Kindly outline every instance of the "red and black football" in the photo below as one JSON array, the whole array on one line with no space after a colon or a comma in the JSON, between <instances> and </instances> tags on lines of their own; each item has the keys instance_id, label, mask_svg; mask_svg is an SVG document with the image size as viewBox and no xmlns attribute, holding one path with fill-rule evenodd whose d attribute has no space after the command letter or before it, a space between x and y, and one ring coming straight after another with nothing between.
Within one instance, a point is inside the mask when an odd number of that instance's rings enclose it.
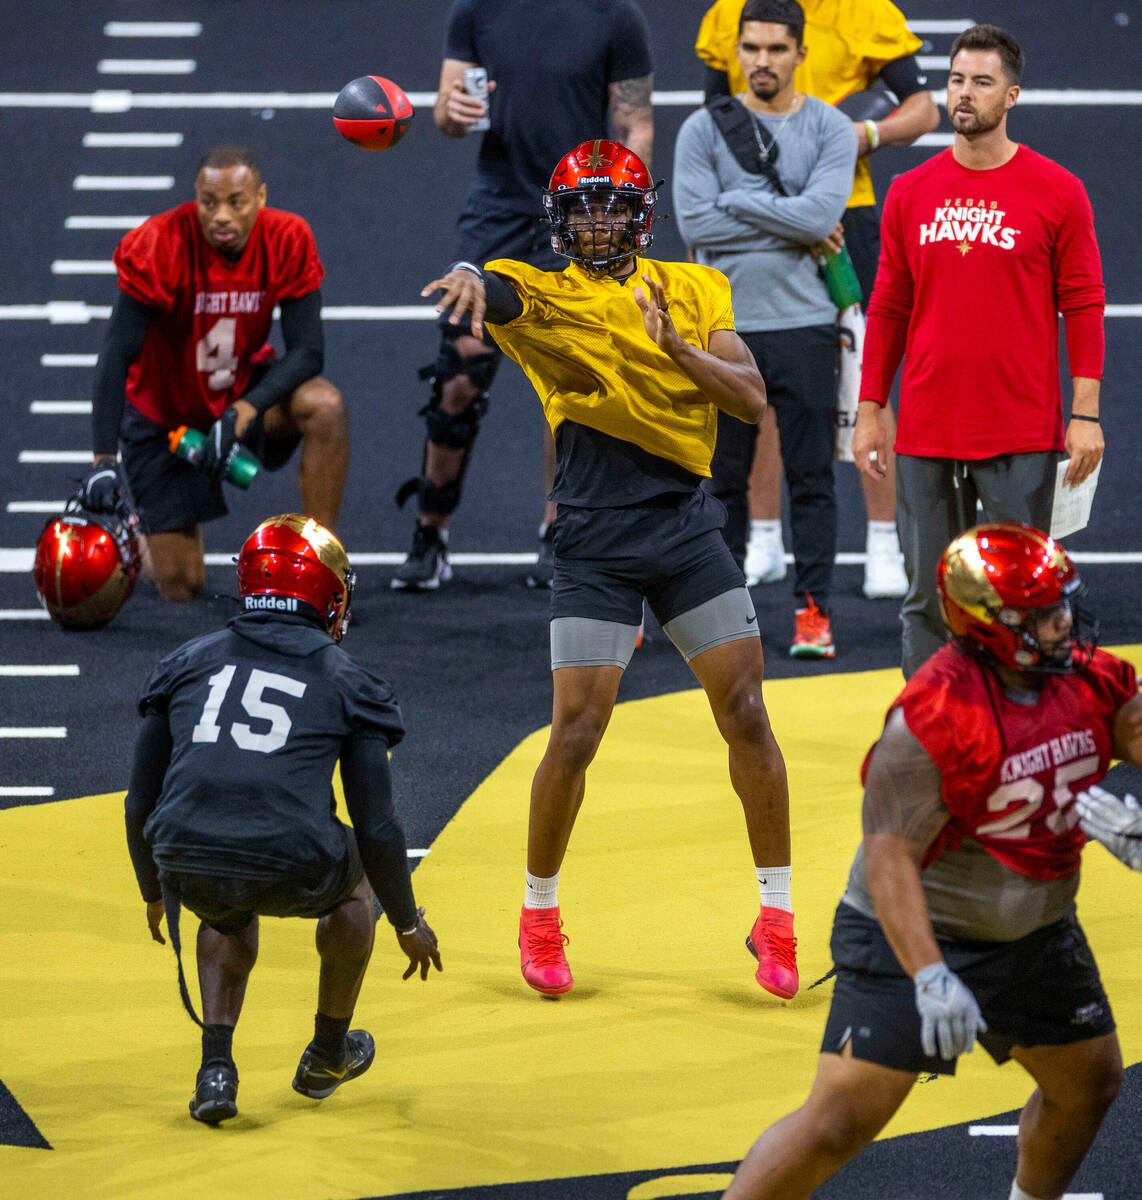
<instances>
[{"instance_id":1,"label":"red and black football","mask_svg":"<svg viewBox=\"0 0 1142 1200\"><path fill-rule=\"evenodd\" d=\"M354 79L340 91L334 105L332 115L335 126L346 139L361 148L372 151L384 150L400 141L408 131L414 115L413 106L400 86L385 77L371 75Z\"/></svg>"}]
</instances>

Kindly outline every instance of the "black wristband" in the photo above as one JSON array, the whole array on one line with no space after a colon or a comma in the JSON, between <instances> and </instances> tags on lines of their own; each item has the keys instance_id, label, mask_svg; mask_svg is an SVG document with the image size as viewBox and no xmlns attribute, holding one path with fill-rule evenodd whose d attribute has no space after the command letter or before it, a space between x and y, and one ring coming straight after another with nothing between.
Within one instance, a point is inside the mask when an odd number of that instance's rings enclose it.
<instances>
[{"instance_id":1,"label":"black wristband","mask_svg":"<svg viewBox=\"0 0 1142 1200\"><path fill-rule=\"evenodd\" d=\"M1100 423L1100 418L1097 416L1092 416L1080 414L1072 414L1071 420L1081 420L1096 423Z\"/></svg>"}]
</instances>

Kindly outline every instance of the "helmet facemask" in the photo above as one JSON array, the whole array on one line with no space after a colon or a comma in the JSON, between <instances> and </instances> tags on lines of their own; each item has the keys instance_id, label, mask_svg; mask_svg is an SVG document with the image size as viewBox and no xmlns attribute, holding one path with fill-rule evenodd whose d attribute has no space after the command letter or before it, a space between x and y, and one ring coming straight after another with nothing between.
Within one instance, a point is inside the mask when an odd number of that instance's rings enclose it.
<instances>
[{"instance_id":1,"label":"helmet facemask","mask_svg":"<svg viewBox=\"0 0 1142 1200\"><path fill-rule=\"evenodd\" d=\"M602 188L584 188L545 196L545 203L552 229L552 249L594 274L605 275L643 251L653 240L648 228L657 198L654 190Z\"/></svg>"}]
</instances>

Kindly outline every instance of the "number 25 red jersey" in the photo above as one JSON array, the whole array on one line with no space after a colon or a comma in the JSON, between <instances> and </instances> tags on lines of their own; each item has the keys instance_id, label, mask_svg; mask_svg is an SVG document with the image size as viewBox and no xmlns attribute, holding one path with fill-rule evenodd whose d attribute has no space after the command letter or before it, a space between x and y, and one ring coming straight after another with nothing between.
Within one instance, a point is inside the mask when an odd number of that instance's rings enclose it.
<instances>
[{"instance_id":1,"label":"number 25 red jersey","mask_svg":"<svg viewBox=\"0 0 1142 1200\"><path fill-rule=\"evenodd\" d=\"M1023 875L1048 881L1067 877L1077 872L1085 839L1073 803L1076 793L1103 779L1109 768L1116 711L1138 693L1134 666L1100 649L1087 669L1073 674L1046 675L1037 704L1020 704L1009 698L994 673L952 643L933 655L911 679L890 710L901 708L907 725L940 770L943 781L943 799L953 818L925 854L924 867L962 835L971 837L996 859Z\"/></svg>"},{"instance_id":2,"label":"number 25 red jersey","mask_svg":"<svg viewBox=\"0 0 1142 1200\"><path fill-rule=\"evenodd\" d=\"M269 337L274 307L279 301L298 298L318 289L324 274L309 225L295 214L266 207L261 209L240 258L233 263L207 242L200 229L195 202L188 202L149 219L122 239L114 254L121 290L155 311L141 351L129 368L126 399L147 417L168 428L184 424L204 430L248 388L254 357Z\"/></svg>"}]
</instances>

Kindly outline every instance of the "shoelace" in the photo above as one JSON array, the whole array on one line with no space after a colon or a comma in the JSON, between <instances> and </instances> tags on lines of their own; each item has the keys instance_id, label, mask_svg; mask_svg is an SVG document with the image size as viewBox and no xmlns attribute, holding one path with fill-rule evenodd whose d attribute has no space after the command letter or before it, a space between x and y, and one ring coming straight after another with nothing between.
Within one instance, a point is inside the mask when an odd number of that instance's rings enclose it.
<instances>
[{"instance_id":1,"label":"shoelace","mask_svg":"<svg viewBox=\"0 0 1142 1200\"><path fill-rule=\"evenodd\" d=\"M537 966L557 965L563 958L563 946L569 943L569 937L561 932L562 922L526 927L524 931L529 958Z\"/></svg>"},{"instance_id":2,"label":"shoelace","mask_svg":"<svg viewBox=\"0 0 1142 1200\"><path fill-rule=\"evenodd\" d=\"M762 935L767 953L783 967L792 970L796 970L796 957L795 953L797 941L795 936L783 933L779 928L768 925L762 925Z\"/></svg>"}]
</instances>

